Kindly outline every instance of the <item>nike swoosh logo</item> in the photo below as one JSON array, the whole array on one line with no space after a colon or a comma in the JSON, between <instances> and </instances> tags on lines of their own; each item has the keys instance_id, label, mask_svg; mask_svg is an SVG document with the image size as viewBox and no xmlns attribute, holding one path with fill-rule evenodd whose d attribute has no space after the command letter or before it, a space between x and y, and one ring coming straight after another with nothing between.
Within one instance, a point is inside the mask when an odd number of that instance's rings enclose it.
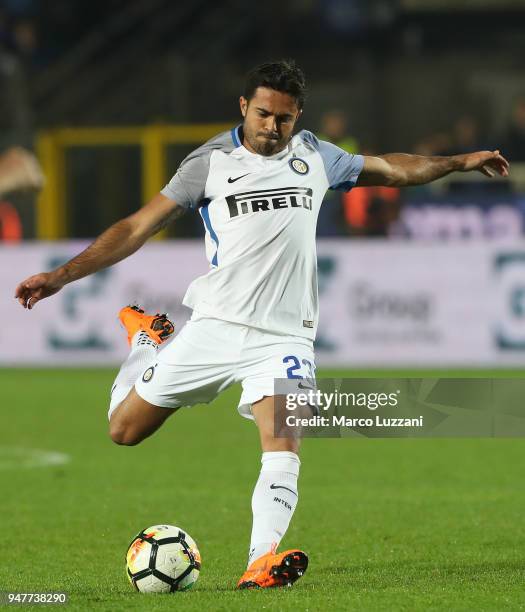
<instances>
[{"instance_id":1,"label":"nike swoosh logo","mask_svg":"<svg viewBox=\"0 0 525 612\"><path fill-rule=\"evenodd\" d=\"M289 488L284 486L276 485L273 482L270 486L271 489L283 489L287 490L296 496L297 496L297 493Z\"/></svg>"},{"instance_id":2,"label":"nike swoosh logo","mask_svg":"<svg viewBox=\"0 0 525 612\"><path fill-rule=\"evenodd\" d=\"M308 385L303 385L302 383L298 383L298 388L303 389L311 390L315 390L315 387Z\"/></svg>"},{"instance_id":3,"label":"nike swoosh logo","mask_svg":"<svg viewBox=\"0 0 525 612\"><path fill-rule=\"evenodd\" d=\"M230 184L235 182L246 176L252 173L247 173L247 174L239 176L240 177L233 178L229 177L227 181Z\"/></svg>"}]
</instances>

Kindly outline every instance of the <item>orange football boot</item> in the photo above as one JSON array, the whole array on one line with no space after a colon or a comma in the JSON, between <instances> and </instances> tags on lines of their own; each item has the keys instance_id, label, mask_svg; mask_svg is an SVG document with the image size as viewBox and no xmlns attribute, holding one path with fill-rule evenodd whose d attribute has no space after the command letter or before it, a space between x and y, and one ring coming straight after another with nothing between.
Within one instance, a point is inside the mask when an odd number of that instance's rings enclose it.
<instances>
[{"instance_id":1,"label":"orange football boot","mask_svg":"<svg viewBox=\"0 0 525 612\"><path fill-rule=\"evenodd\" d=\"M270 552L260 557L253 562L241 577L237 585L237 589L251 589L290 586L304 574L308 566L308 556L303 551L297 550L288 550L281 553L276 553L274 548Z\"/></svg>"},{"instance_id":2,"label":"orange football boot","mask_svg":"<svg viewBox=\"0 0 525 612\"><path fill-rule=\"evenodd\" d=\"M174 324L168 319L166 314L147 315L142 309L135 305L131 305L125 307L120 310L118 317L128 334L128 342L131 346L132 337L139 331L143 331L147 333L150 338L159 344L163 343L167 339L174 333Z\"/></svg>"}]
</instances>

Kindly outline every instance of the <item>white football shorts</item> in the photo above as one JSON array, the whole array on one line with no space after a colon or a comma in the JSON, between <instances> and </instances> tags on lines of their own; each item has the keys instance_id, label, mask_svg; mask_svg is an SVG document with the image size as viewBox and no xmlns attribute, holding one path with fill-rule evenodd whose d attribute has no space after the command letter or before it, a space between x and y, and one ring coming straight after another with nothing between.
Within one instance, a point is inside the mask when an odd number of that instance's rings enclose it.
<instances>
[{"instance_id":1,"label":"white football shorts","mask_svg":"<svg viewBox=\"0 0 525 612\"><path fill-rule=\"evenodd\" d=\"M175 408L210 402L221 392L236 382L242 382L242 392L238 407L239 414L252 420L251 405L265 396L274 396L274 379L303 379L314 380L315 374L313 343L310 339L271 332L202 315L194 311L193 316L171 342L159 351L155 360L141 375L135 385L136 392L147 402L160 407Z\"/></svg>"}]
</instances>

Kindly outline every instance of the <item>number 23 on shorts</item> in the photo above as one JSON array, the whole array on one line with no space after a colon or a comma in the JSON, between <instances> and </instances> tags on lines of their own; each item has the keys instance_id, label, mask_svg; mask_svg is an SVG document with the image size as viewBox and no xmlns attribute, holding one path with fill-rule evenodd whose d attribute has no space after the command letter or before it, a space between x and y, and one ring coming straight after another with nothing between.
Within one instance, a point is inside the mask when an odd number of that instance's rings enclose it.
<instances>
[{"instance_id":1,"label":"number 23 on shorts","mask_svg":"<svg viewBox=\"0 0 525 612\"><path fill-rule=\"evenodd\" d=\"M306 359L299 360L295 355L288 355L283 358L283 363L286 365L291 364L286 368L287 379L305 379L312 383L315 383L315 364L312 362ZM306 375L302 374L304 365L306 371Z\"/></svg>"}]
</instances>

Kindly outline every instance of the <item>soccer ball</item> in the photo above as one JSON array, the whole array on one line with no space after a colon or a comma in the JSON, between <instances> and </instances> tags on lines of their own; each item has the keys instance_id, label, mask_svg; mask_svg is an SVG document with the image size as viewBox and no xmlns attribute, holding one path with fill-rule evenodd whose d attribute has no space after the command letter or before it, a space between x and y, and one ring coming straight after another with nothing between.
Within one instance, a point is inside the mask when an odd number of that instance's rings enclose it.
<instances>
[{"instance_id":1,"label":"soccer ball","mask_svg":"<svg viewBox=\"0 0 525 612\"><path fill-rule=\"evenodd\" d=\"M189 589L193 586L199 575L201 563L200 553L193 539L179 527L167 525L155 525L140 532L132 541L126 553L126 560L127 574L130 581L138 591L145 593L163 593Z\"/></svg>"}]
</instances>

